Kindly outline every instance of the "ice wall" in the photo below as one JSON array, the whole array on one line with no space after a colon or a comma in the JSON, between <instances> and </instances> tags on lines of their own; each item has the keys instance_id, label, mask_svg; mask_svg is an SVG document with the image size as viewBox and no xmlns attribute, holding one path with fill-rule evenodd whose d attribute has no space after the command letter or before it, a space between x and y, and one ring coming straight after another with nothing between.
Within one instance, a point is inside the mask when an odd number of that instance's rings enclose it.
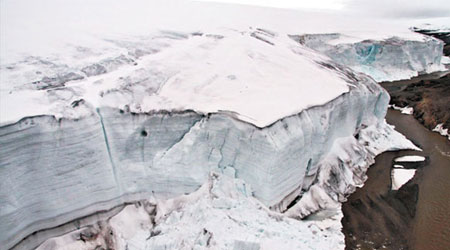
<instances>
[{"instance_id":1,"label":"ice wall","mask_svg":"<svg viewBox=\"0 0 450 250\"><path fill-rule=\"evenodd\" d=\"M262 129L241 121L228 113L199 114L191 111L177 112L160 112L136 114L114 108L100 108L90 116L78 120L64 119L57 120L49 116L30 117L0 128L1 161L0 176L0 240L2 249L8 249L33 232L57 226L77 218L127 202L154 195L162 199L196 191L206 180L211 170L240 178L253 187L255 197L274 210L282 210L304 190L308 190L318 173L318 163L326 156L337 139L354 135L361 127L378 123L384 118L389 98L384 90L364 75L354 75L336 65L328 64L329 68L345 73L354 81L350 91L324 105L309 108L296 115L286 117Z\"/></svg>"},{"instance_id":2,"label":"ice wall","mask_svg":"<svg viewBox=\"0 0 450 250\"><path fill-rule=\"evenodd\" d=\"M424 36L422 40L411 40L395 37L383 40L364 40L355 42L350 38L345 35L337 33L332 33L328 34L320 34L290 35L291 38L306 46L325 54L338 63L345 65L356 71L364 73L372 77L377 81L391 81L403 79L408 79L419 74L445 69L441 64L441 60L443 48L443 42L437 39Z\"/></svg>"}]
</instances>

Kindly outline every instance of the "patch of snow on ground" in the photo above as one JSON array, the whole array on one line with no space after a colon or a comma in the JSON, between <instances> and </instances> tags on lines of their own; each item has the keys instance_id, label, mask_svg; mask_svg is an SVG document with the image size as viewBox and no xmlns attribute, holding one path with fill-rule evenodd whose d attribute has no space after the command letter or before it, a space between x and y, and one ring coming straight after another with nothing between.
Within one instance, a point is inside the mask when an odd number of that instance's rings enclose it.
<instances>
[{"instance_id":1,"label":"patch of snow on ground","mask_svg":"<svg viewBox=\"0 0 450 250\"><path fill-rule=\"evenodd\" d=\"M397 169L393 168L391 173L392 185L392 190L397 190L400 188L415 176L416 169Z\"/></svg>"},{"instance_id":2,"label":"patch of snow on ground","mask_svg":"<svg viewBox=\"0 0 450 250\"><path fill-rule=\"evenodd\" d=\"M421 156L414 155L412 156L403 156L395 159L395 162L416 162L425 161L425 157Z\"/></svg>"},{"instance_id":3,"label":"patch of snow on ground","mask_svg":"<svg viewBox=\"0 0 450 250\"><path fill-rule=\"evenodd\" d=\"M409 106L403 107L399 107L394 104L393 105L389 105L389 107L395 109L393 110L397 110L401 111L402 114L412 115L414 111L412 107L407 107Z\"/></svg>"},{"instance_id":4,"label":"patch of snow on ground","mask_svg":"<svg viewBox=\"0 0 450 250\"><path fill-rule=\"evenodd\" d=\"M404 166L396 164L396 165L393 166L393 168L397 168L402 169L404 168Z\"/></svg>"},{"instance_id":5,"label":"patch of snow on ground","mask_svg":"<svg viewBox=\"0 0 450 250\"><path fill-rule=\"evenodd\" d=\"M440 124L439 124L431 131L437 132L443 136L449 137L448 138L450 141L450 135L448 129L449 128L445 128L445 130L442 123Z\"/></svg>"}]
</instances>

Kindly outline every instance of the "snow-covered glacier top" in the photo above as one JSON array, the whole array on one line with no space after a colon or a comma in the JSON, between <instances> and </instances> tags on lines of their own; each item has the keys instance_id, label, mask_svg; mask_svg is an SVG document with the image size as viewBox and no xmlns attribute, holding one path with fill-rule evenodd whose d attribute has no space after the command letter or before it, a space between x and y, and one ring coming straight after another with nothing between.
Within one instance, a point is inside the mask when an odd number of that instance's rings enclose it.
<instances>
[{"instance_id":1,"label":"snow-covered glacier top","mask_svg":"<svg viewBox=\"0 0 450 250\"><path fill-rule=\"evenodd\" d=\"M309 107L323 104L348 91L349 78L337 69L326 67L328 58L295 42L288 35L311 33L339 33L344 35L328 43L353 42L368 39L385 39L394 36L412 40L423 40L423 36L411 32L407 26L379 20L371 21L322 13L306 13L301 11L207 3L176 1L152 1L134 0L125 2L100 0L90 1L81 0L59 1L52 0L36 1L2 1L1 15L0 88L0 124L14 122L26 116L48 114L60 117L78 118L94 111L96 107L109 106L139 112L149 112L157 110L182 110L191 109L201 113L227 112L259 127L264 127L283 117L299 112Z\"/></svg>"},{"instance_id":2,"label":"snow-covered glacier top","mask_svg":"<svg viewBox=\"0 0 450 250\"><path fill-rule=\"evenodd\" d=\"M447 33L450 32L450 21L448 17L442 17L438 18L418 20L417 21L413 28L417 30L427 30L435 32L443 32Z\"/></svg>"},{"instance_id":3,"label":"snow-covered glacier top","mask_svg":"<svg viewBox=\"0 0 450 250\"><path fill-rule=\"evenodd\" d=\"M109 106L123 108L128 105L131 111L144 112L155 110L180 110L191 109L202 112L232 111L241 119L261 127L313 105L325 103L348 90L347 83L332 71L322 67L313 60L319 56L309 51L302 50L286 37L266 37L273 42L264 42L251 35L260 33L251 30L240 32L224 29L219 35L194 35L186 33L159 33L150 39L149 43L155 43L154 50L159 50L138 59L125 52L103 59L98 63L82 65L79 69L87 75L80 74L76 69L70 69L60 78L72 73L76 79L63 83L58 82L66 79L54 79L56 85L50 86L41 79L27 79L21 84L2 92L3 103L1 112L6 115L5 119L15 120L21 116L41 113L75 117L82 114L69 105L75 101L82 99L94 106ZM23 104L29 104L32 110L23 110ZM117 64L116 70L107 68L112 64ZM16 75L9 74L9 80ZM34 87L42 90L29 90ZM262 38L266 34L260 31Z\"/></svg>"}]
</instances>

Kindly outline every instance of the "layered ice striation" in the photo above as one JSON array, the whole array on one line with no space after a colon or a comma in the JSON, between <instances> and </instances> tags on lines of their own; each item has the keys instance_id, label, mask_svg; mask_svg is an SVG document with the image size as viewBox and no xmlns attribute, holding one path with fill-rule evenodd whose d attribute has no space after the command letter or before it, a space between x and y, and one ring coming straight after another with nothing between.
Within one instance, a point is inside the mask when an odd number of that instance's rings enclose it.
<instances>
[{"instance_id":1,"label":"layered ice striation","mask_svg":"<svg viewBox=\"0 0 450 250\"><path fill-rule=\"evenodd\" d=\"M403 79L408 79L419 74L432 72L439 70L446 70L441 64L442 54L444 43L440 40L429 37L424 37L422 41L404 39L396 37L380 40L372 40L352 41L355 39L339 33L332 33L328 34L317 34L291 35L290 37L295 40L304 45L327 55L335 61L351 68L356 71L364 73L372 77L377 81L391 81Z\"/></svg>"}]
</instances>

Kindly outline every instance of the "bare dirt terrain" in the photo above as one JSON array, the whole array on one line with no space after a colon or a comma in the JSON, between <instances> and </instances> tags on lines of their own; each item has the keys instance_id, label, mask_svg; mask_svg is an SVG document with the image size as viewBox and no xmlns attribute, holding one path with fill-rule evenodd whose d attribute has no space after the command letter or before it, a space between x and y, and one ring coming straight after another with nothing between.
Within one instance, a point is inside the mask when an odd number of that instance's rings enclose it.
<instances>
[{"instance_id":1,"label":"bare dirt terrain","mask_svg":"<svg viewBox=\"0 0 450 250\"><path fill-rule=\"evenodd\" d=\"M438 124L444 123L444 128L450 128L450 73L445 72L431 75L417 77L409 80L394 82L386 82L381 84L391 94L391 104L401 107L413 107L414 111L413 116L426 127L431 130Z\"/></svg>"}]
</instances>

